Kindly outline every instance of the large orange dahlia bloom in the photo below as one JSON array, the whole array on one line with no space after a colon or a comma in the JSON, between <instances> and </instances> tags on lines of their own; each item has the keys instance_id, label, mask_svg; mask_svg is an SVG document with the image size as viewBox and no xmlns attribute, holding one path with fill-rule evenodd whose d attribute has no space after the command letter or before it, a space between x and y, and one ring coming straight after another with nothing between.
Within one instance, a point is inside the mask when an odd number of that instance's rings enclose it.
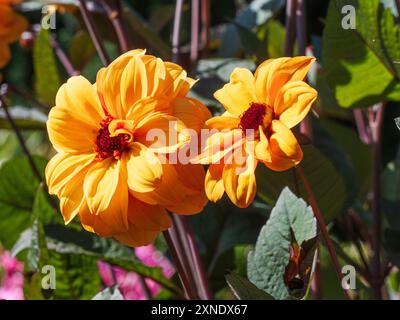
<instances>
[{"instance_id":1,"label":"large orange dahlia bloom","mask_svg":"<svg viewBox=\"0 0 400 320\"><path fill-rule=\"evenodd\" d=\"M11 57L11 53L9 47L9 45L17 40L22 32L27 28L28 24L25 18L21 15L17 13L12 9L11 5L20 2L19 0L0 0L0 68L3 68L9 61Z\"/></svg>"},{"instance_id":2,"label":"large orange dahlia bloom","mask_svg":"<svg viewBox=\"0 0 400 320\"><path fill-rule=\"evenodd\" d=\"M225 191L233 203L240 207L247 207L252 201L256 193L256 180L254 172L259 161L274 171L284 171L296 165L301 161L303 156L302 151L291 129L295 126L306 116L317 96L317 92L303 81L311 65L315 59L311 57L296 57L273 59L267 60L258 67L254 75L249 70L242 68L237 68L232 72L229 83L215 93L215 97L225 108L226 112L220 116L209 119L206 123L207 127L219 131L210 135L205 144L205 148L195 162L206 164L210 164L205 180L206 192L209 199L215 202L219 200Z\"/></svg>"},{"instance_id":3,"label":"large orange dahlia bloom","mask_svg":"<svg viewBox=\"0 0 400 320\"><path fill-rule=\"evenodd\" d=\"M181 214L199 213L207 202L203 183L205 175L203 168L199 165L172 164L164 161L190 140L184 128L199 130L211 115L201 102L185 97L194 82L180 66L146 54L143 50L134 50L124 54L98 72L96 82L92 84L82 76L71 77L59 90L56 97L56 105L50 112L47 124L49 139L58 153L49 163L46 169L46 176L49 192L59 197L61 211L66 224L78 215L84 228L101 236L111 236L129 246L138 246L150 243L160 231L167 229L172 224L165 209ZM154 129L167 134L176 133L177 139L168 138L164 141L150 141L147 136Z\"/></svg>"}]
</instances>

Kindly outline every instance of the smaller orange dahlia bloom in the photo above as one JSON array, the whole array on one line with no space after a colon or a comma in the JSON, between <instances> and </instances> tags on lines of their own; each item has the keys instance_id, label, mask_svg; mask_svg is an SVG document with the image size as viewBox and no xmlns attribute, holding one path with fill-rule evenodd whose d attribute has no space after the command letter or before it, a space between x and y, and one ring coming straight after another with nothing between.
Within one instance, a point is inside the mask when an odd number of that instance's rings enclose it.
<instances>
[{"instance_id":1,"label":"smaller orange dahlia bloom","mask_svg":"<svg viewBox=\"0 0 400 320\"><path fill-rule=\"evenodd\" d=\"M185 132L186 127L199 131L211 114L199 101L185 97L194 82L180 66L146 54L143 50L134 50L124 54L98 72L96 84L92 84L82 76L71 77L59 90L56 97L56 106L50 110L47 127L50 140L58 153L46 166L46 178L50 193L59 196L60 208L66 224L78 215L84 228L101 236L113 237L125 244L132 246L145 245L153 241L157 234L172 225L166 209L178 214L192 214L200 212L207 202L203 184L205 173L201 165L172 164L166 160L188 142L190 137ZM153 129L167 137L166 141L154 141L147 136Z\"/></svg>"},{"instance_id":2,"label":"smaller orange dahlia bloom","mask_svg":"<svg viewBox=\"0 0 400 320\"><path fill-rule=\"evenodd\" d=\"M273 59L267 60L258 67L254 75L249 70L242 68L235 68L230 77L230 82L221 89L215 92L214 96L225 108L226 112L220 116L209 119L205 125L210 129L219 130L208 137L201 153L194 162L205 164L210 164L205 181L206 192L209 199L215 202L219 200L225 191L233 203L240 207L247 207L252 201L256 193L256 180L254 172L258 163L261 162L269 168L276 171L284 171L296 165L301 161L303 156L301 148L291 130L296 125L306 116L317 96L317 92L303 80L315 58L309 57L297 57Z\"/></svg>"},{"instance_id":3,"label":"smaller orange dahlia bloom","mask_svg":"<svg viewBox=\"0 0 400 320\"><path fill-rule=\"evenodd\" d=\"M28 24L26 19L21 15L12 10L11 4L15 4L21 1L13 0L0 0L0 68L3 68L9 61L11 57L11 53L9 47L9 45L17 40L22 32L27 28Z\"/></svg>"}]
</instances>

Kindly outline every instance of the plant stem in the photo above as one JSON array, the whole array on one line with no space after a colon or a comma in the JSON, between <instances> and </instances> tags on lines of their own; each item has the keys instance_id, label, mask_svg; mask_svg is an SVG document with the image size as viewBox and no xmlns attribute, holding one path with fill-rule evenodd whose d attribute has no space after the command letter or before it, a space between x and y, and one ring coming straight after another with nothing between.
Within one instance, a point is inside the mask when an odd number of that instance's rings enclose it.
<instances>
[{"instance_id":1,"label":"plant stem","mask_svg":"<svg viewBox=\"0 0 400 320\"><path fill-rule=\"evenodd\" d=\"M205 300L211 300L212 297L204 270L197 247L194 240L194 235L192 229L189 224L185 216L174 215L177 223L179 232L186 235L186 239L183 241L187 241L189 247L188 252L189 258L191 262L191 271L194 277L197 284L199 296Z\"/></svg>"},{"instance_id":2,"label":"plant stem","mask_svg":"<svg viewBox=\"0 0 400 320\"><path fill-rule=\"evenodd\" d=\"M172 234L172 228L169 229L163 232L166 241L171 254L171 256L177 271L182 284L185 295L187 299L196 299L196 297L193 292L193 291L189 282L184 268L181 262L182 261L179 257L179 256L176 245L176 239L172 239L174 238Z\"/></svg>"},{"instance_id":3,"label":"plant stem","mask_svg":"<svg viewBox=\"0 0 400 320\"><path fill-rule=\"evenodd\" d=\"M121 53L123 53L129 50L129 45L125 30L123 24L122 20L121 11L118 9L121 8L119 1L120 0L117 0L118 4L114 7L111 7L105 0L101 0L101 3L107 14L108 18L111 23L113 27L118 40L119 46Z\"/></svg>"},{"instance_id":4,"label":"plant stem","mask_svg":"<svg viewBox=\"0 0 400 320\"><path fill-rule=\"evenodd\" d=\"M296 21L296 13L297 1L295 0L287 0L286 9L286 20L285 24L286 28L286 35L285 44L284 55L287 56L293 56L294 46L296 35L295 29Z\"/></svg>"},{"instance_id":5,"label":"plant stem","mask_svg":"<svg viewBox=\"0 0 400 320\"><path fill-rule=\"evenodd\" d=\"M371 285L372 286L374 299L382 300L382 293L381 289L383 282L381 267L381 255L380 251L381 247L381 216L380 205L381 189L380 185L381 183L380 179L381 175L381 147L382 129L385 104L381 103L374 107L378 108L375 112L370 108L370 124L372 140L373 160L373 188L372 211L373 219L372 242L373 255L371 259L371 270L372 274ZM372 115L374 112L374 118Z\"/></svg>"},{"instance_id":6,"label":"plant stem","mask_svg":"<svg viewBox=\"0 0 400 320\"><path fill-rule=\"evenodd\" d=\"M56 34L52 34L50 40L51 38L51 45L53 48L59 60L65 69L69 77L81 74L80 73L79 71L75 70L75 69L68 57L62 49L59 44L56 38Z\"/></svg>"},{"instance_id":7,"label":"plant stem","mask_svg":"<svg viewBox=\"0 0 400 320\"><path fill-rule=\"evenodd\" d=\"M202 0L201 5L201 13L202 27L201 31L202 53L202 57L204 58L208 56L209 51L208 47L210 35L211 19L210 13L211 8L210 3L211 0Z\"/></svg>"},{"instance_id":8,"label":"plant stem","mask_svg":"<svg viewBox=\"0 0 400 320\"><path fill-rule=\"evenodd\" d=\"M183 8L183 4L184 0L176 0L176 4L174 18L173 32L172 39L172 62L177 63L179 62L180 44L180 31L182 15Z\"/></svg>"},{"instance_id":9,"label":"plant stem","mask_svg":"<svg viewBox=\"0 0 400 320\"><path fill-rule=\"evenodd\" d=\"M152 296L150 290L145 281L145 278L141 275L138 274L138 280L142 290L142 292L146 300L151 300L152 298Z\"/></svg>"},{"instance_id":10,"label":"plant stem","mask_svg":"<svg viewBox=\"0 0 400 320\"><path fill-rule=\"evenodd\" d=\"M42 175L41 175L39 170L35 163L33 158L29 150L26 145L23 137L22 134L19 129L12 117L10 113L7 105L3 96L3 94L0 94L0 105L3 109L5 113L7 119L10 124L11 127L15 133L22 149L28 160L30 166L34 174L37 178L39 182L43 181Z\"/></svg>"},{"instance_id":11,"label":"plant stem","mask_svg":"<svg viewBox=\"0 0 400 320\"><path fill-rule=\"evenodd\" d=\"M325 244L327 248L341 286L342 286L342 282L343 276L334 246L330 238L322 215L320 211L313 192L311 187L305 174L302 167L296 167L298 175L301 179L306 192L308 197L308 201L312 208L320 230ZM342 287L345 298L349 300L350 298L348 292Z\"/></svg>"},{"instance_id":12,"label":"plant stem","mask_svg":"<svg viewBox=\"0 0 400 320\"><path fill-rule=\"evenodd\" d=\"M101 40L99 33L96 27L91 15L88 10L86 5L85 0L79 0L80 6L80 10L86 26L91 36L93 42L101 60L102 60L103 65L106 66L110 63L110 59L102 41Z\"/></svg>"},{"instance_id":13,"label":"plant stem","mask_svg":"<svg viewBox=\"0 0 400 320\"><path fill-rule=\"evenodd\" d=\"M199 23L200 9L200 5L199 0L192 0L191 22L191 35L190 56L190 60L191 66L194 66L198 59L199 43Z\"/></svg>"},{"instance_id":14,"label":"plant stem","mask_svg":"<svg viewBox=\"0 0 400 320\"><path fill-rule=\"evenodd\" d=\"M14 93L24 99L27 100L31 101L34 104L39 108L43 110L48 112L50 108L49 106L43 103L38 100L30 93L12 84L8 83L8 88Z\"/></svg>"}]
</instances>

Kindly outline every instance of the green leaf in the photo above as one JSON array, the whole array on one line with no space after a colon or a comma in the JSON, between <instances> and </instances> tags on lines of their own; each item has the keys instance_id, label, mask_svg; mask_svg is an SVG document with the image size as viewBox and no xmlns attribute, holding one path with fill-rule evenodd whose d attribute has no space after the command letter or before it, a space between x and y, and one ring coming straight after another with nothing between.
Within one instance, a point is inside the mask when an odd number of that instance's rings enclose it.
<instances>
[{"instance_id":1,"label":"green leaf","mask_svg":"<svg viewBox=\"0 0 400 320\"><path fill-rule=\"evenodd\" d=\"M0 168L0 241L6 249L11 248L18 238L20 233L28 228L31 222L31 214L39 182L33 173L26 157L13 157L2 164ZM47 161L39 157L34 157L35 162L41 172L43 172Z\"/></svg>"},{"instance_id":2,"label":"green leaf","mask_svg":"<svg viewBox=\"0 0 400 320\"><path fill-rule=\"evenodd\" d=\"M91 299L93 300L124 300L123 296L122 295L118 288L118 286L112 286L114 287L107 288L103 290L97 294Z\"/></svg>"},{"instance_id":3,"label":"green leaf","mask_svg":"<svg viewBox=\"0 0 400 320\"><path fill-rule=\"evenodd\" d=\"M400 100L400 65L396 62L400 61L400 29L395 23L394 18L390 9L384 9L378 0L334 0L330 2L323 38L323 65L329 85L333 88L336 97L340 105L345 108L356 107L367 107L384 100ZM351 5L355 7L356 17L356 29L343 29L342 24L343 15L340 9L345 5Z\"/></svg>"},{"instance_id":4,"label":"green leaf","mask_svg":"<svg viewBox=\"0 0 400 320\"><path fill-rule=\"evenodd\" d=\"M33 57L35 76L35 90L38 97L49 105L54 105L55 101L55 97L61 83L56 61L50 39L51 35L49 31L44 29L41 29L36 38L33 53Z\"/></svg>"},{"instance_id":5,"label":"green leaf","mask_svg":"<svg viewBox=\"0 0 400 320\"><path fill-rule=\"evenodd\" d=\"M331 161L326 158L318 149L311 145L302 145L304 156L301 165L303 167L305 174L308 179L322 213L326 222L330 221L336 217L342 210L347 199L346 188L343 177L339 173ZM259 165L256 172L257 178L257 185L258 195L264 200L272 205L277 200L281 190L286 186L297 193L298 196L306 198L307 195L301 182L297 177L293 169L283 172L277 172L270 170L263 165Z\"/></svg>"},{"instance_id":6,"label":"green leaf","mask_svg":"<svg viewBox=\"0 0 400 320\"><path fill-rule=\"evenodd\" d=\"M96 50L94 46L90 36L87 32L81 30L76 33L71 41L69 48L69 55L71 62L77 70L82 70L85 66L96 54Z\"/></svg>"},{"instance_id":7,"label":"green leaf","mask_svg":"<svg viewBox=\"0 0 400 320\"><path fill-rule=\"evenodd\" d=\"M32 216L31 239L28 253L27 258L28 266L28 270L38 272L48 259L48 250L46 241L44 228L43 224L45 220L50 218L52 215L56 214L55 210L50 206L48 202L42 186L41 184L38 189L33 208Z\"/></svg>"},{"instance_id":8,"label":"green leaf","mask_svg":"<svg viewBox=\"0 0 400 320\"><path fill-rule=\"evenodd\" d=\"M317 225L312 211L302 199L298 198L286 186L283 190L276 204L271 213L271 215L265 226L261 230L254 251L250 252L248 258L248 279L259 288L273 296L276 299L289 299L290 295L288 290L285 285L284 281L285 269L289 262L289 251L291 243L295 241L300 247L317 236Z\"/></svg>"},{"instance_id":9,"label":"green leaf","mask_svg":"<svg viewBox=\"0 0 400 320\"><path fill-rule=\"evenodd\" d=\"M10 107L9 110L11 116L20 130L46 130L47 115L36 109L30 109L18 106ZM3 110L0 110L0 128L11 129L9 122L4 113Z\"/></svg>"},{"instance_id":10,"label":"green leaf","mask_svg":"<svg viewBox=\"0 0 400 320\"><path fill-rule=\"evenodd\" d=\"M253 0L243 11L242 9L234 21L249 30L252 30L257 27L262 25L284 6L285 2L284 0ZM219 55L224 57L235 56L240 53L240 51L244 49L240 41L240 37L236 28L232 22L227 28L221 39L221 45L219 49Z\"/></svg>"},{"instance_id":11,"label":"green leaf","mask_svg":"<svg viewBox=\"0 0 400 320\"><path fill-rule=\"evenodd\" d=\"M231 290L237 299L242 300L275 300L272 296L265 292L259 289L252 283L248 280L232 272L226 276L226 280Z\"/></svg>"}]
</instances>

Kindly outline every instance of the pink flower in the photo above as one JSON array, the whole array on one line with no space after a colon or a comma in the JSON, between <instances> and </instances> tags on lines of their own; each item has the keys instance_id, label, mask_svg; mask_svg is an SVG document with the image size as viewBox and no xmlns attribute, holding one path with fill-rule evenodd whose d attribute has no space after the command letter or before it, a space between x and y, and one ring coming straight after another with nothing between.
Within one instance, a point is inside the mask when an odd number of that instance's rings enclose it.
<instances>
[{"instance_id":1,"label":"pink flower","mask_svg":"<svg viewBox=\"0 0 400 320\"><path fill-rule=\"evenodd\" d=\"M140 277L136 272L129 272L119 267L110 265L104 262L98 261L99 272L105 286L109 287L117 283L121 292L125 299L130 300L145 300L146 296L144 293ZM135 248L135 253L144 265L151 267L160 267L164 276L168 278L172 277L175 272L175 270L170 261L158 251L157 251L153 245L146 246ZM144 280L151 296L153 297L157 295L161 289L161 286L156 282L146 277Z\"/></svg>"},{"instance_id":2,"label":"pink flower","mask_svg":"<svg viewBox=\"0 0 400 320\"><path fill-rule=\"evenodd\" d=\"M20 262L7 251L4 251L0 256L0 268L4 272L3 277L1 281L0 292L0 300L24 300L23 287L24 283L23 270L23 264Z\"/></svg>"}]
</instances>

